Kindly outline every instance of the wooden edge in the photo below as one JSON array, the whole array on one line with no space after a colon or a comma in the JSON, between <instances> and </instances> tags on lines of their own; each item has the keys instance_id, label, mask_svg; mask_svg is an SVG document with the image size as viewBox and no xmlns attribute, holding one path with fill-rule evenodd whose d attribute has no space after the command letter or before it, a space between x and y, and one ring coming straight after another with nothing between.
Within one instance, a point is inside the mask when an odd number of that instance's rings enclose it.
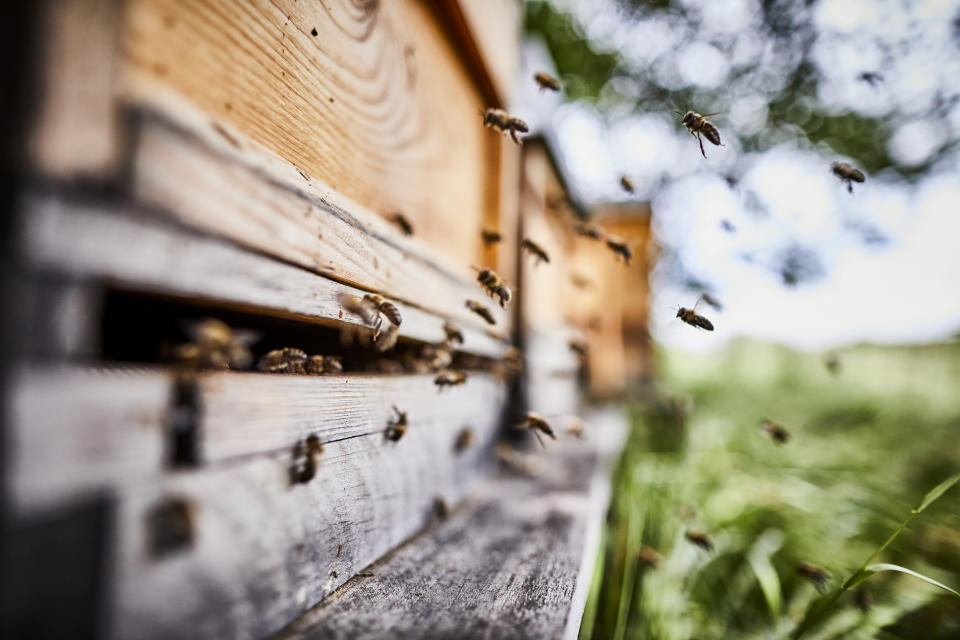
<instances>
[{"instance_id":1,"label":"wooden edge","mask_svg":"<svg viewBox=\"0 0 960 640\"><path fill-rule=\"evenodd\" d=\"M393 406L408 413L412 421L439 422L463 418L463 407L474 407L474 395L498 407L503 383L486 374L470 374L465 385L438 392L431 375L393 376L375 375L309 376L220 372L191 375L191 394L188 406L177 400L176 390L184 381L169 369L93 368L66 366L34 367L18 371L12 382L9 399L8 489L15 514L40 512L89 495L120 492L124 486L156 478L175 461L174 420L186 418L190 448L196 451L189 464L221 464L266 453L289 452L295 444L314 434L324 443L374 435L380 439L389 420L395 418Z\"/></svg>"},{"instance_id":2,"label":"wooden edge","mask_svg":"<svg viewBox=\"0 0 960 640\"><path fill-rule=\"evenodd\" d=\"M474 80L488 106L504 108L507 104L513 87L504 86L504 82L509 79L497 77L486 60L476 33L462 7L460 0L435 0L427 3L433 11L447 36Z\"/></svg>"},{"instance_id":3,"label":"wooden edge","mask_svg":"<svg viewBox=\"0 0 960 640\"><path fill-rule=\"evenodd\" d=\"M507 472L480 485L448 519L408 542L371 568L372 575L354 578L330 597L290 625L275 640L318 638L380 638L384 637L535 638L575 637L579 626L610 489L610 463L620 450L626 431L622 415L588 415L585 441L567 437L535 455L544 470L538 477L523 477Z\"/></svg>"},{"instance_id":4,"label":"wooden edge","mask_svg":"<svg viewBox=\"0 0 960 640\"><path fill-rule=\"evenodd\" d=\"M388 442L381 431L325 444L313 478L306 482L290 485L290 451L167 476L148 483L126 483L118 499L115 599L110 636L118 638L259 638L274 633L375 560L411 536L435 517L437 499L454 506L484 471L497 429L504 393L501 387L490 385L445 400L446 414L421 419L412 407L409 428L400 441ZM474 432L473 444L464 451L455 451L460 432L468 425ZM168 527L163 514L175 520Z\"/></svg>"},{"instance_id":5,"label":"wooden edge","mask_svg":"<svg viewBox=\"0 0 960 640\"><path fill-rule=\"evenodd\" d=\"M93 280L112 286L191 299L199 298L248 308L261 313L309 321L359 326L364 324L360 318L344 310L338 298L342 294L361 296L366 292L303 269L242 248L231 243L135 216L135 211L123 206L71 204L52 197L37 196L26 200L22 249L30 265L60 273L71 278ZM440 343L446 336L442 326L447 319L399 302L402 319L399 336L430 343ZM508 347L504 341L457 319L465 337L461 350L494 358L501 357Z\"/></svg>"},{"instance_id":6,"label":"wooden edge","mask_svg":"<svg viewBox=\"0 0 960 640\"><path fill-rule=\"evenodd\" d=\"M131 97L133 110L140 114L133 164L135 197L187 224L363 289L379 292L486 329L499 336L509 335L509 314L488 303L498 323L490 328L464 307L466 298L489 303L473 281L474 275L467 264L454 265L441 259L415 237L408 238L381 216L353 201L223 122L211 119L164 86L141 79Z\"/></svg>"}]
</instances>

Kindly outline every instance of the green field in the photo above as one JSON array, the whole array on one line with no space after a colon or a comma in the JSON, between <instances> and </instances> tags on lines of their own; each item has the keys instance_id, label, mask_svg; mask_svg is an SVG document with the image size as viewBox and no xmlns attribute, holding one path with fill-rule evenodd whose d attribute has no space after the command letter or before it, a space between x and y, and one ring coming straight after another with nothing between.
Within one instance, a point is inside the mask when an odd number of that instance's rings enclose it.
<instances>
[{"instance_id":1,"label":"green field","mask_svg":"<svg viewBox=\"0 0 960 640\"><path fill-rule=\"evenodd\" d=\"M831 375L820 355L795 353L784 348L740 342L710 355L659 353L657 391L638 394L632 406L633 426L627 447L615 472L613 497L604 542L581 631L582 638L785 638L793 635L812 602L824 602L877 551L931 489L960 470L960 343L915 347L855 347L839 351L840 371ZM862 583L873 603L864 613L856 602L857 590L844 591L804 638L960 638L960 598L910 575L886 570ZM960 590L960 485L919 514L874 562L900 565ZM814 584L795 572L800 562L816 564L833 574L820 595ZM773 419L791 430L790 441L780 446L759 428L762 418ZM710 553L684 540L686 530L706 531L716 548ZM645 544L662 554L655 567L637 555Z\"/></svg>"}]
</instances>

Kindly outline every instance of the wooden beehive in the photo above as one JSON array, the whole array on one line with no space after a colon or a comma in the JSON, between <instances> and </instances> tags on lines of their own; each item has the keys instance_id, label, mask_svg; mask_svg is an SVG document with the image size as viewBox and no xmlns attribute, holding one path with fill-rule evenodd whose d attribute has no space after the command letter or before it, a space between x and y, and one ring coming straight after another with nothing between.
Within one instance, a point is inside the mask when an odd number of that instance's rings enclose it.
<instances>
[{"instance_id":1,"label":"wooden beehive","mask_svg":"<svg viewBox=\"0 0 960 640\"><path fill-rule=\"evenodd\" d=\"M547 323L525 311L563 302L556 278L521 292L517 317L487 299L474 281L473 266L492 266L511 282L524 281L515 230L542 234L561 267L569 242L562 228L538 213L520 220L521 149L480 124L480 109L508 104L516 69L520 9L512 0L483 3L355 0L240 2L169 0L77 0L37 5L29 13L38 92L18 157L27 172L14 193L17 215L8 284L15 300L4 317L16 345L5 366L4 533L4 593L16 593L1 615L7 637L262 638L282 630L313 635L412 634L417 620L396 623L398 609L414 610L404 589L421 594L418 607L446 612L435 628L478 635L514 628L534 611L533 637L576 634L605 499L594 476L617 449L618 420L597 418L592 439L556 443L550 470L536 480L490 475L511 396L502 361L517 333L525 336L531 402L546 413L579 411L568 322ZM344 373L319 376L228 371L185 371L161 356L191 322L209 315L257 333L254 356L285 346L344 356ZM395 303L402 317L397 349L384 355L340 342L341 336L366 325L342 301L375 292ZM467 384L438 392L433 373L415 372L402 361L443 340L447 321L464 332L454 363L468 372ZM409 579L405 562L424 562L424 553L439 566L460 566L446 581L488 585L487 609L450 599L449 585L422 586ZM312 436L323 444L315 476L291 482L292 453ZM389 581L400 600L371 602L361 580L368 573ZM509 590L517 574L533 589L550 583L549 595L533 606ZM475 533L470 566L454 546L440 543L452 531ZM511 550L499 559L516 573L498 573L485 547L494 537ZM409 414L409 429L398 442L384 436L398 409ZM492 327L466 308L469 298L485 303L497 321ZM459 507L443 527L423 530L437 519L438 504ZM486 248L480 229L503 229L504 242ZM413 224L409 238L390 219L399 212ZM382 373L384 360L396 360L396 373ZM357 601L367 606L360 630ZM382 557L409 540L393 560ZM519 506L536 498L538 510ZM499 518L477 521L492 509Z\"/></svg>"}]
</instances>

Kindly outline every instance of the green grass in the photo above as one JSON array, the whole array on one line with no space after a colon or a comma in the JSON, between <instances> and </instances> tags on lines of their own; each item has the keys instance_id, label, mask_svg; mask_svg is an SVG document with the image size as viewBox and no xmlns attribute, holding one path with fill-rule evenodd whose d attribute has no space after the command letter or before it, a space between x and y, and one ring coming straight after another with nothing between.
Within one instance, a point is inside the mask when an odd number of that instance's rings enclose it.
<instances>
[{"instance_id":1,"label":"green grass","mask_svg":"<svg viewBox=\"0 0 960 640\"><path fill-rule=\"evenodd\" d=\"M854 593L840 587L867 563L896 564L960 590L960 487L949 490L911 521L880 555L871 559L934 486L960 470L960 344L904 348L857 347L841 352L841 372L833 377L818 356L797 354L781 348L738 342L720 353L701 356L659 354L660 392L633 406L634 427L617 470L605 542L581 632L582 638L786 638L795 632L813 602L832 605L806 631L804 638L960 638L960 598L910 575L895 571L873 573L863 584L874 601L866 614L854 605ZM833 574L823 595L794 569L801 561L817 564ZM764 417L785 425L793 435L787 445L776 445L758 426ZM691 545L682 536L688 528L708 532L716 547L711 554ZM656 568L645 566L636 555L644 544L657 549L663 556Z\"/></svg>"}]
</instances>

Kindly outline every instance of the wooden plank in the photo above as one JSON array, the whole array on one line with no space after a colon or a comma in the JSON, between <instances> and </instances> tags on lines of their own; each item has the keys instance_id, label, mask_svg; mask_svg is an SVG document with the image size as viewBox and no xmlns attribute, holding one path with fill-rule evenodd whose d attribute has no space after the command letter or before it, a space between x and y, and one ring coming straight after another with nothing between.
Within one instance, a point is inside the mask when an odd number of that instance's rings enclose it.
<instances>
[{"instance_id":1,"label":"wooden plank","mask_svg":"<svg viewBox=\"0 0 960 640\"><path fill-rule=\"evenodd\" d=\"M22 357L36 359L65 358L93 358L99 352L100 324L102 313L102 290L72 280L70 276L55 278L40 277L35 274L31 276L18 271L11 274L12 298L16 302L10 304L10 314L14 323L12 335L16 336L13 346L16 353Z\"/></svg>"},{"instance_id":2,"label":"wooden plank","mask_svg":"<svg viewBox=\"0 0 960 640\"><path fill-rule=\"evenodd\" d=\"M47 2L43 9L41 89L39 94L43 96L29 142L30 161L43 173L61 178L102 178L119 168L121 157L121 137L116 99L116 82L120 4L118 0L76 0L69 2Z\"/></svg>"},{"instance_id":3,"label":"wooden plank","mask_svg":"<svg viewBox=\"0 0 960 640\"><path fill-rule=\"evenodd\" d=\"M160 473L165 455L164 439L172 390L170 378L162 372L141 370L97 370L68 367L38 367L14 372L8 392L8 414L6 422L8 445L5 449L8 494L13 511L23 514L38 512L114 488L125 482Z\"/></svg>"},{"instance_id":4,"label":"wooden plank","mask_svg":"<svg viewBox=\"0 0 960 640\"><path fill-rule=\"evenodd\" d=\"M126 10L123 31L123 83L127 101L165 110L169 92L180 96L211 119L241 134L367 209L385 217L398 209L411 219L424 244L464 268L478 261L476 238L482 219L484 184L497 178L489 169L484 140L497 134L483 128L478 111L486 105L428 6L419 0L392 0L388 2L265 0L242 3L171 0L132 0ZM301 250L305 240L294 241L285 233L269 239L272 244L289 242Z\"/></svg>"},{"instance_id":5,"label":"wooden plank","mask_svg":"<svg viewBox=\"0 0 960 640\"><path fill-rule=\"evenodd\" d=\"M396 299L479 326L480 320L463 306L466 299L477 297L478 289L471 281L474 274L465 263L455 267L442 262L416 239L399 238L399 231L372 213L332 192L291 164L253 148L239 132L229 132L229 139L244 145L242 150L234 149L223 136L227 128L210 122L172 99L166 113L177 112L177 123L149 116L142 121L134 168L135 190L140 199L194 227L226 237L257 250L360 288L377 291ZM508 335L509 316L495 307L496 325L488 329L498 335Z\"/></svg>"},{"instance_id":6,"label":"wooden plank","mask_svg":"<svg viewBox=\"0 0 960 640\"><path fill-rule=\"evenodd\" d=\"M261 638L277 630L326 596L351 576L415 533L431 520L436 497L455 505L486 466L504 398L502 387L472 379L465 386L438 397L439 410L420 404L408 406L410 426L400 442L385 441L382 431L325 443L315 478L306 484L289 485L290 451L247 459L241 462L169 475L156 482L125 486L118 507L115 605L111 638ZM151 512L170 498L186 503L192 525L191 543L160 557L150 552ZM472 428L474 445L457 455L453 450L461 428Z\"/></svg>"},{"instance_id":7,"label":"wooden plank","mask_svg":"<svg viewBox=\"0 0 960 640\"><path fill-rule=\"evenodd\" d=\"M490 0L480 3L469 0L444 0L441 4L445 3L453 5L458 9L475 45L482 63L483 71L490 76L501 105L511 105L519 64L519 47L523 5L513 0Z\"/></svg>"},{"instance_id":8,"label":"wooden plank","mask_svg":"<svg viewBox=\"0 0 960 640\"><path fill-rule=\"evenodd\" d=\"M302 320L359 324L361 319L342 311L339 299L340 294L363 295L362 291L294 266L243 249L231 243L195 234L147 219L137 219L129 209L65 203L57 199L38 197L27 203L23 243L27 258L34 266L78 278L84 278L130 289L188 298L201 298ZM400 336L427 342L440 342L445 336L442 326L445 319L411 306L399 303L403 321L400 328ZM470 324L458 320L465 337L463 350L491 357L500 357L507 347L503 342Z\"/></svg>"},{"instance_id":9,"label":"wooden plank","mask_svg":"<svg viewBox=\"0 0 960 640\"><path fill-rule=\"evenodd\" d=\"M419 637L495 638L576 638L609 497L609 465L622 446L626 426L622 415L597 413L587 418L586 441L565 437L540 456L545 458L544 473L536 479L505 474L479 487L451 517L412 540L373 567L371 577L355 577L325 601L301 617L278 636L277 640L316 638L396 638Z\"/></svg>"}]
</instances>

